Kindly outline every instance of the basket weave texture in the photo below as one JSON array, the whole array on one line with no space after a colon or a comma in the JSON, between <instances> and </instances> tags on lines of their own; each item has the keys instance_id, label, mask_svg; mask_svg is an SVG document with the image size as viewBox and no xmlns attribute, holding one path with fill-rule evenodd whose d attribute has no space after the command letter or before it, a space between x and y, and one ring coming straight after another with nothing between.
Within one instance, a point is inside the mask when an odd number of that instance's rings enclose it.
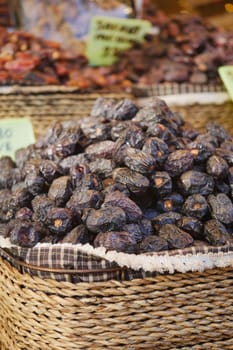
<instances>
[{"instance_id":1,"label":"basket weave texture","mask_svg":"<svg viewBox=\"0 0 233 350\"><path fill-rule=\"evenodd\" d=\"M58 282L50 279L44 280L38 277L33 277L26 273L21 273L8 262L0 258L0 328L1 350L20 350L24 349L47 350L114 349L216 349L233 349L232 335L233 327L233 268L216 269L208 270L204 272L178 273L171 275L159 275L153 278L135 279L131 281L113 281L74 284L67 282Z\"/></svg>"},{"instance_id":2,"label":"basket weave texture","mask_svg":"<svg viewBox=\"0 0 233 350\"><path fill-rule=\"evenodd\" d=\"M181 114L185 121L190 122L196 130L203 132L208 122L217 122L222 126L228 131L233 134L233 102L227 102L218 105L210 104L202 105L196 104L189 106L173 106L171 107L174 112L178 112Z\"/></svg>"}]
</instances>

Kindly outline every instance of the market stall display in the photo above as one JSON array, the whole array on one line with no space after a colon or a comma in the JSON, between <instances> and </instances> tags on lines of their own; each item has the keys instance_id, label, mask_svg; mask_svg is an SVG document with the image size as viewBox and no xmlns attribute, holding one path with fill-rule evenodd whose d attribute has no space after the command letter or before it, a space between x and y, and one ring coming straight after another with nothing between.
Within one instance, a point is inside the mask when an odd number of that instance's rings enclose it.
<instances>
[{"instance_id":1,"label":"market stall display","mask_svg":"<svg viewBox=\"0 0 233 350\"><path fill-rule=\"evenodd\" d=\"M129 100L118 102L100 99L93 106L92 117L77 123L70 121L63 124L58 123L33 145L17 151L15 163L8 157L1 158L1 234L9 238L14 245L0 249L0 296L3 301L0 305L0 335L2 349L17 349L31 347L38 350L52 344L56 350L67 348L101 349L108 344L114 349L132 346L136 349L151 349L152 345L163 349L182 348L206 349L210 346L227 346L232 344L232 272L233 260L232 228L233 216L232 193L232 136L217 124L208 124L206 134L200 134L184 123L181 117L170 110L163 101L156 99L149 105L139 108Z\"/></svg>"}]
</instances>

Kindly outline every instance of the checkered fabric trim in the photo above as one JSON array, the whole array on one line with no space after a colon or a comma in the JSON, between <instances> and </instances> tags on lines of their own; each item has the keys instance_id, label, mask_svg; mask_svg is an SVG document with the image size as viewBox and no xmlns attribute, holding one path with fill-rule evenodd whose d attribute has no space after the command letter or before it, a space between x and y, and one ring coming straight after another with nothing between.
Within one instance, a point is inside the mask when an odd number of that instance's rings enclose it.
<instances>
[{"instance_id":1,"label":"checkered fabric trim","mask_svg":"<svg viewBox=\"0 0 233 350\"><path fill-rule=\"evenodd\" d=\"M180 83L182 84L172 83L165 83L163 84L159 84L147 86L142 85L134 86L132 89L132 93L137 97L144 97L161 96L181 94L188 93L215 92L224 92L225 90L224 86L221 84L214 84L210 85L196 84Z\"/></svg>"},{"instance_id":2,"label":"checkered fabric trim","mask_svg":"<svg viewBox=\"0 0 233 350\"><path fill-rule=\"evenodd\" d=\"M96 256L88 254L79 250L76 246L54 245L44 247L40 245L31 249L19 247L13 247L9 250L0 248L0 256L6 259L15 267L22 272L26 272L34 276L38 276L42 278L48 278L60 281L69 281L74 283L83 282L97 282L111 280L130 280L136 278L154 277L158 272L143 271L142 269L136 271L129 268L121 268L118 264ZM233 252L233 239L227 245L218 247L211 246L202 242L197 242L195 246L180 250L175 250L144 254L145 260L148 255L155 255L168 258L186 256L196 256L199 254L207 254L211 253L215 255L220 255ZM27 264L27 266L21 266L21 261ZM57 269L62 271L57 272ZM79 270L78 272L74 270Z\"/></svg>"}]
</instances>

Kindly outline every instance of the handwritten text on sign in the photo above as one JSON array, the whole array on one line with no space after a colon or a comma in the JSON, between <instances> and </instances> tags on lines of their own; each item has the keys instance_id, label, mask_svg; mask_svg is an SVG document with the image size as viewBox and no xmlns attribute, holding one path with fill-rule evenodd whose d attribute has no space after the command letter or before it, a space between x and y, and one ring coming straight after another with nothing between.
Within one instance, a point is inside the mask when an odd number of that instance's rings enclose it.
<instances>
[{"instance_id":1,"label":"handwritten text on sign","mask_svg":"<svg viewBox=\"0 0 233 350\"><path fill-rule=\"evenodd\" d=\"M219 73L222 80L232 100L233 100L233 65L226 65L228 66L223 66L219 68Z\"/></svg>"},{"instance_id":2,"label":"handwritten text on sign","mask_svg":"<svg viewBox=\"0 0 233 350\"><path fill-rule=\"evenodd\" d=\"M149 32L151 28L151 23L147 21L143 20L131 19L124 19L105 17L101 17L93 17L91 22L90 27L87 46L87 54L90 64L98 66L103 65L110 65L115 62L117 58L117 54L123 50L128 49L134 43L143 41L145 34Z\"/></svg>"},{"instance_id":3,"label":"handwritten text on sign","mask_svg":"<svg viewBox=\"0 0 233 350\"><path fill-rule=\"evenodd\" d=\"M0 156L11 156L14 160L15 151L20 148L25 147L34 142L35 142L35 139L33 130L32 125L30 120L26 118L21 119L20 117L15 119L6 119L0 120Z\"/></svg>"}]
</instances>

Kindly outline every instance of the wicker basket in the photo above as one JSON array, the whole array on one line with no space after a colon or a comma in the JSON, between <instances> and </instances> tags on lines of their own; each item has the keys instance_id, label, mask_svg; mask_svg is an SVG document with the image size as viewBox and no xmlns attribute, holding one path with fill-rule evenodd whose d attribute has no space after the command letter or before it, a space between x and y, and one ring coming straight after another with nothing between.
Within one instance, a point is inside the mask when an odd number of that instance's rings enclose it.
<instances>
[{"instance_id":1,"label":"wicker basket","mask_svg":"<svg viewBox=\"0 0 233 350\"><path fill-rule=\"evenodd\" d=\"M226 102L222 104L210 104L202 105L196 104L188 106L171 106L172 110L178 112L183 116L184 120L189 121L197 130L202 132L205 131L206 124L209 122L216 122L223 126L228 131L233 134L233 102Z\"/></svg>"},{"instance_id":2,"label":"wicker basket","mask_svg":"<svg viewBox=\"0 0 233 350\"><path fill-rule=\"evenodd\" d=\"M98 97L113 98L117 100L125 98L133 98L133 96L126 92L116 92L110 93L106 92L88 93L81 93L73 88L63 87L46 87L7 87L0 89L0 118L18 118L29 117L32 123L36 138L42 135L47 127L51 126L54 121L63 121L79 119L89 115L94 102Z\"/></svg>"},{"instance_id":3,"label":"wicker basket","mask_svg":"<svg viewBox=\"0 0 233 350\"><path fill-rule=\"evenodd\" d=\"M20 262L11 263L0 257L0 334L1 350L43 350L120 349L159 349L163 350L186 349L233 349L233 267L217 268L200 272L176 273L171 275L167 274L159 274L154 277L129 280L112 280L103 282L83 283L59 282L51 279L45 279L20 272ZM79 271L70 271L71 275Z\"/></svg>"}]
</instances>

